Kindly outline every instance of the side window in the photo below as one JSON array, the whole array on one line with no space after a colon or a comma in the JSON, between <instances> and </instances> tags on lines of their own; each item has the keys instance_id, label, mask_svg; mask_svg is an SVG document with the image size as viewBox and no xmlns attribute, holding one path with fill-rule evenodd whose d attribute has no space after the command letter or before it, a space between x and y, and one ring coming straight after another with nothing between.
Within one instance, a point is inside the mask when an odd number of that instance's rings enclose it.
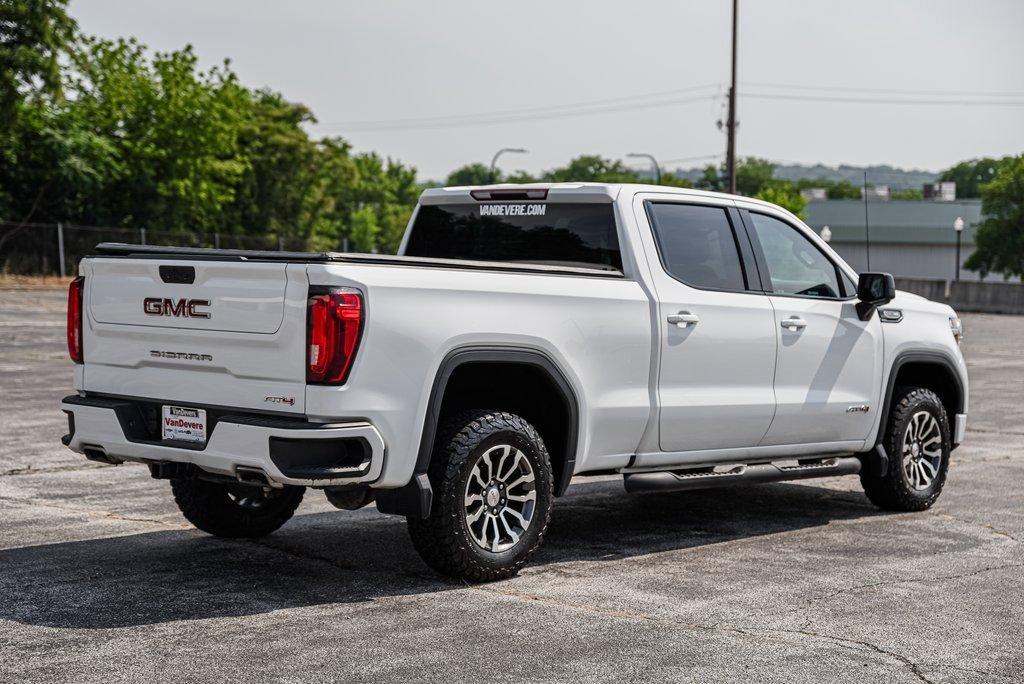
<instances>
[{"instance_id":1,"label":"side window","mask_svg":"<svg viewBox=\"0 0 1024 684\"><path fill-rule=\"evenodd\" d=\"M742 291L746 288L744 275L734 233L726 211L722 208L672 203L649 203L649 209L662 262L669 274L689 285L701 288Z\"/></svg>"},{"instance_id":2,"label":"side window","mask_svg":"<svg viewBox=\"0 0 1024 684\"><path fill-rule=\"evenodd\" d=\"M841 294L836 267L817 247L794 227L782 221L766 215L750 212L754 230L769 271L768 276L772 293L833 298L839 298Z\"/></svg>"}]
</instances>

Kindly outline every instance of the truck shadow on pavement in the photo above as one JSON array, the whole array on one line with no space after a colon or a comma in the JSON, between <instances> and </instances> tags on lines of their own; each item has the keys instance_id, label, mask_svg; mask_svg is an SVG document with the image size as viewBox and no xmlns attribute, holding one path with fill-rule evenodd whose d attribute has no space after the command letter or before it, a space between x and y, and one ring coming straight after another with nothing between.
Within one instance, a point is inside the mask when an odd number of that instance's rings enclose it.
<instances>
[{"instance_id":1,"label":"truck shadow on pavement","mask_svg":"<svg viewBox=\"0 0 1024 684\"><path fill-rule=\"evenodd\" d=\"M117 537L34 546L0 551L0 619L45 627L103 629L189 620L262 614L277 610L338 603L366 602L383 597L424 594L462 588L464 584L438 578L418 559L410 544L403 519L380 515L371 507L356 513L335 512L300 515L274 535L260 540L218 540L193 530L166 530ZM625 494L618 480L577 482L556 505L545 544L524 573L541 573L571 562L605 562L674 550L702 548L712 555L716 543L823 526L831 522L879 515L859 492L847 492L806 485L777 484L717 491L633 496Z\"/></svg>"}]
</instances>

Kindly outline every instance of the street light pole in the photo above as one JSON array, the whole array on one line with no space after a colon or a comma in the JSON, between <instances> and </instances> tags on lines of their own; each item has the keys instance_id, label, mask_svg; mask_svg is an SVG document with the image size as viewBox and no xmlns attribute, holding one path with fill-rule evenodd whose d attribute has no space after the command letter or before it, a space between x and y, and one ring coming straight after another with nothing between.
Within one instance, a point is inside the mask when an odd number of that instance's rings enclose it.
<instances>
[{"instance_id":1,"label":"street light pole","mask_svg":"<svg viewBox=\"0 0 1024 684\"><path fill-rule=\"evenodd\" d=\"M738 0L733 0L732 27L732 44L731 83L729 93L727 129L727 145L726 162L728 182L728 192L736 194L736 173L735 144L736 124L737 46Z\"/></svg>"},{"instance_id":2,"label":"street light pole","mask_svg":"<svg viewBox=\"0 0 1024 684\"><path fill-rule=\"evenodd\" d=\"M655 184L660 185L661 183L661 171L660 166L657 160L653 155L646 153L630 153L626 155L629 158L645 158L651 160L655 174Z\"/></svg>"},{"instance_id":3,"label":"street light pole","mask_svg":"<svg viewBox=\"0 0 1024 684\"><path fill-rule=\"evenodd\" d=\"M496 165L500 156L505 153L526 153L527 150L520 148L502 148L496 152L491 161L489 177L491 183L497 182L496 171Z\"/></svg>"},{"instance_id":4,"label":"street light pole","mask_svg":"<svg viewBox=\"0 0 1024 684\"><path fill-rule=\"evenodd\" d=\"M955 281L960 282L961 253L961 239L965 224L962 217L957 217L953 224L953 228L956 234L955 270Z\"/></svg>"}]
</instances>

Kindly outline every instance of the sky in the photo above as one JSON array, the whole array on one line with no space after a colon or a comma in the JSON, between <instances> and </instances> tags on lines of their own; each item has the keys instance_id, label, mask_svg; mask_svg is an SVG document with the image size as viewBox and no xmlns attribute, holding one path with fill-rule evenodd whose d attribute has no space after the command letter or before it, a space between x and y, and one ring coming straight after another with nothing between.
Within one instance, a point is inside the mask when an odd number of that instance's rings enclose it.
<instances>
[{"instance_id":1,"label":"sky","mask_svg":"<svg viewBox=\"0 0 1024 684\"><path fill-rule=\"evenodd\" d=\"M344 136L357 151L374 151L416 166L421 179L443 179L451 169L470 162L488 163L499 148L525 148L528 153L503 155L499 167L539 172L586 153L618 158L635 152L652 154L670 168L720 162L726 139L715 123L724 117L730 65L731 3L727 0L551 0L508 3L450 0L343 0L73 0L69 8L84 32L109 38L134 36L155 50L172 50L191 43L205 66L227 59L246 86L271 88L312 108L319 121L311 133ZM1024 154L1024 0L739 0L737 152L788 163L871 164L938 170L970 157ZM639 159L624 159L640 169L649 163Z\"/></svg>"}]
</instances>

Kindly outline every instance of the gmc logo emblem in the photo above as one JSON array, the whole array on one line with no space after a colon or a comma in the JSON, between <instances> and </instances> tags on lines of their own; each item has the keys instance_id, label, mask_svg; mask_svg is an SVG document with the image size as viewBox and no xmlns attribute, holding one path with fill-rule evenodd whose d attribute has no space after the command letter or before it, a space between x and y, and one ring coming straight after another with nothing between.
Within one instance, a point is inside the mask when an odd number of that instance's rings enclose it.
<instances>
[{"instance_id":1,"label":"gmc logo emblem","mask_svg":"<svg viewBox=\"0 0 1024 684\"><path fill-rule=\"evenodd\" d=\"M162 298L150 297L143 300L143 310L146 315L198 318L209 319L211 314L206 311L200 311L199 307L210 307L210 301L199 299L181 299L175 300L168 298Z\"/></svg>"}]
</instances>

